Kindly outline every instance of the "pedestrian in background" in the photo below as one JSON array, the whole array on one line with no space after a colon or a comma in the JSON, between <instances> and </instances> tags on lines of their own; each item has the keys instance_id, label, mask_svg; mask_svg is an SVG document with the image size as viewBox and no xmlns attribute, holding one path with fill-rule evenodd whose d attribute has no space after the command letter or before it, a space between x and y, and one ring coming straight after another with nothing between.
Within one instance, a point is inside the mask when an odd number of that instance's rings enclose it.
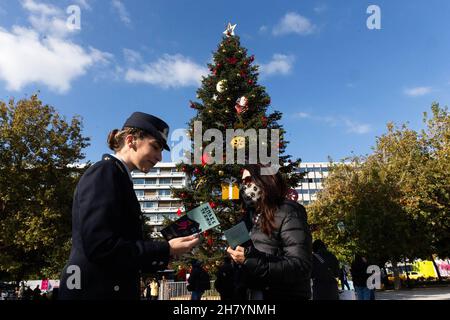
<instances>
[{"instance_id":1,"label":"pedestrian in background","mask_svg":"<svg viewBox=\"0 0 450 320\"><path fill-rule=\"evenodd\" d=\"M355 258L351 265L351 272L353 283L355 289L356 295L357 300L371 300L371 293L367 286L367 279L369 278L369 274L367 272L368 264L366 258L359 254L355 254Z\"/></svg>"},{"instance_id":2,"label":"pedestrian in background","mask_svg":"<svg viewBox=\"0 0 450 320\"><path fill-rule=\"evenodd\" d=\"M188 285L187 289L192 292L191 295L191 300L201 300L202 296L206 290L210 290L210 278L208 273L204 270L200 261L194 259L192 262L192 269L188 281Z\"/></svg>"},{"instance_id":3,"label":"pedestrian in background","mask_svg":"<svg viewBox=\"0 0 450 320\"><path fill-rule=\"evenodd\" d=\"M322 240L319 239L314 241L312 246L313 250L313 265L311 278L313 282L313 300L339 300L339 293L337 279L339 276L339 264L338 260L327 248L325 244Z\"/></svg>"}]
</instances>

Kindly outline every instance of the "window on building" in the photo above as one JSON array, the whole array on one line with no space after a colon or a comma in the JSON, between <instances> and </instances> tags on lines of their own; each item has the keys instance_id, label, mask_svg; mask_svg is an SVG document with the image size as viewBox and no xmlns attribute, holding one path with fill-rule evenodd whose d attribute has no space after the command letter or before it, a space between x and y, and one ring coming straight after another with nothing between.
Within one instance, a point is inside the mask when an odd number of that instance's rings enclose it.
<instances>
[{"instance_id":1,"label":"window on building","mask_svg":"<svg viewBox=\"0 0 450 320\"><path fill-rule=\"evenodd\" d=\"M160 201L159 204L159 208L169 208L170 206L170 202L168 201Z\"/></svg>"},{"instance_id":2,"label":"window on building","mask_svg":"<svg viewBox=\"0 0 450 320\"><path fill-rule=\"evenodd\" d=\"M138 185L144 185L145 183L145 179L135 178L133 180L133 184Z\"/></svg>"},{"instance_id":3,"label":"window on building","mask_svg":"<svg viewBox=\"0 0 450 320\"><path fill-rule=\"evenodd\" d=\"M137 197L144 197L144 190L135 190L135 193Z\"/></svg>"},{"instance_id":4,"label":"window on building","mask_svg":"<svg viewBox=\"0 0 450 320\"><path fill-rule=\"evenodd\" d=\"M182 178L173 178L172 180L172 184L177 185L183 184L182 183Z\"/></svg>"},{"instance_id":5,"label":"window on building","mask_svg":"<svg viewBox=\"0 0 450 320\"><path fill-rule=\"evenodd\" d=\"M145 196L152 197L152 196L156 196L157 194L157 190L145 190Z\"/></svg>"},{"instance_id":6,"label":"window on building","mask_svg":"<svg viewBox=\"0 0 450 320\"><path fill-rule=\"evenodd\" d=\"M159 180L159 184L164 185L170 185L171 183L171 178L160 178Z\"/></svg>"},{"instance_id":7,"label":"window on building","mask_svg":"<svg viewBox=\"0 0 450 320\"><path fill-rule=\"evenodd\" d=\"M160 171L161 174L168 174L172 172L171 169L172 168L161 168Z\"/></svg>"},{"instance_id":8,"label":"window on building","mask_svg":"<svg viewBox=\"0 0 450 320\"><path fill-rule=\"evenodd\" d=\"M172 168L171 171L173 173L177 173L178 172L177 168Z\"/></svg>"},{"instance_id":9,"label":"window on building","mask_svg":"<svg viewBox=\"0 0 450 320\"><path fill-rule=\"evenodd\" d=\"M154 208L158 207L158 203L153 201L146 201L141 203L142 208Z\"/></svg>"},{"instance_id":10,"label":"window on building","mask_svg":"<svg viewBox=\"0 0 450 320\"><path fill-rule=\"evenodd\" d=\"M156 178L147 178L146 180L145 178L145 183L149 185L155 185L156 183Z\"/></svg>"},{"instance_id":11,"label":"window on building","mask_svg":"<svg viewBox=\"0 0 450 320\"><path fill-rule=\"evenodd\" d=\"M163 189L159 190L159 195L162 196L170 196L171 194L171 190L167 189Z\"/></svg>"},{"instance_id":12,"label":"window on building","mask_svg":"<svg viewBox=\"0 0 450 320\"><path fill-rule=\"evenodd\" d=\"M159 169L157 168L151 168L149 171L149 173L158 173L159 171Z\"/></svg>"}]
</instances>

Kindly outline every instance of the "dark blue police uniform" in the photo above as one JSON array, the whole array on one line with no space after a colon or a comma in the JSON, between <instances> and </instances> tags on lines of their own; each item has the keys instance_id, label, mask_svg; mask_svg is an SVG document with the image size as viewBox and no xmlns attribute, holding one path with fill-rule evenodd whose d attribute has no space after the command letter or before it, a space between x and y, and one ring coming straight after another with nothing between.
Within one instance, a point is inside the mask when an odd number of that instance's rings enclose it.
<instances>
[{"instance_id":1,"label":"dark blue police uniform","mask_svg":"<svg viewBox=\"0 0 450 320\"><path fill-rule=\"evenodd\" d=\"M88 169L79 181L74 196L72 214L72 248L69 260L62 273L59 294L60 299L140 299L140 271L149 272L165 269L169 260L169 244L165 241L159 241L143 240L143 228L142 214L127 170L121 161L110 155L104 155L102 161L98 162ZM76 270L79 266L79 289L75 284L77 280Z\"/></svg>"}]
</instances>

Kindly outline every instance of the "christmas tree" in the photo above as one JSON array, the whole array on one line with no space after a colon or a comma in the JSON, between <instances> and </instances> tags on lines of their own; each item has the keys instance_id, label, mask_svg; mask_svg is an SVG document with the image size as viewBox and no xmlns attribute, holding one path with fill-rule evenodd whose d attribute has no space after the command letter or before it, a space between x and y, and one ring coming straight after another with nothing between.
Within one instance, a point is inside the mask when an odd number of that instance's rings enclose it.
<instances>
[{"instance_id":1,"label":"christmas tree","mask_svg":"<svg viewBox=\"0 0 450 320\"><path fill-rule=\"evenodd\" d=\"M188 124L188 134L192 141L192 148L186 156L188 160L178 164L178 170L185 172L188 180L187 188L173 190L174 196L182 200L184 206L177 211L180 216L203 203L209 203L220 222L220 227L203 232L205 239L195 254L195 258L201 260L207 269L213 271L226 253L227 243L223 236L223 231L235 225L243 215L242 206L239 200L238 184L241 179L244 162L232 163L224 156L226 148L233 150L233 158L238 158L238 153L244 151L245 155L245 163L251 163L250 144L257 144L258 152L265 148L266 155L277 149L277 162L280 166L279 170L284 176L290 187L295 188L302 177L294 171L299 165L300 159L291 162L291 156L284 154L288 142L284 138L285 131L278 122L282 115L278 110L268 114L271 100L264 87L258 84L258 66L254 64L254 56L248 56L246 49L241 46L239 37L234 34L235 25L229 24L215 53L213 52L214 62L208 65L210 74L202 79L202 85L197 91L197 101L190 101L190 107L196 110L196 114ZM225 138L227 129L233 129L237 134L231 139L220 141L223 152L210 146L208 141L202 141L201 146L196 148L194 136L199 123L204 133L209 129L218 129ZM253 128L257 133L261 129L279 133L275 140L269 132L268 139L257 140L242 133ZM292 188L287 197L297 201L298 194ZM178 262L184 266L188 260ZM256 162L261 163L260 158ZM246 154L247 146L249 150Z\"/></svg>"}]
</instances>

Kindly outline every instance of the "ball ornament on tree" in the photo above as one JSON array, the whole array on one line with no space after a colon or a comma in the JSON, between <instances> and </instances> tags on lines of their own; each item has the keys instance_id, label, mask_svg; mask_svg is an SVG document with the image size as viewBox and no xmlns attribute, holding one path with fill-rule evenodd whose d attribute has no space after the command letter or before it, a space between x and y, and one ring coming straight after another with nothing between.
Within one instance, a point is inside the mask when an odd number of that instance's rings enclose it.
<instances>
[{"instance_id":1,"label":"ball ornament on tree","mask_svg":"<svg viewBox=\"0 0 450 320\"><path fill-rule=\"evenodd\" d=\"M230 143L233 148L237 149L241 149L245 147L245 137L241 136L237 136L233 138Z\"/></svg>"},{"instance_id":2,"label":"ball ornament on tree","mask_svg":"<svg viewBox=\"0 0 450 320\"><path fill-rule=\"evenodd\" d=\"M225 80L221 80L217 83L216 88L217 92L222 93L226 91L227 89L227 80L223 79Z\"/></svg>"}]
</instances>

